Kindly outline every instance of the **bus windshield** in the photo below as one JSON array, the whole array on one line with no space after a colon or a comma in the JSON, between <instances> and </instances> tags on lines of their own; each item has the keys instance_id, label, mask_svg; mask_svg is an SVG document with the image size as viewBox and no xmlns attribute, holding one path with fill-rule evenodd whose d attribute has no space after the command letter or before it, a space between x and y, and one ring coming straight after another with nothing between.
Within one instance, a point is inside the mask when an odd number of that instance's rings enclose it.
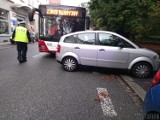
<instances>
[{"instance_id":1,"label":"bus windshield","mask_svg":"<svg viewBox=\"0 0 160 120\"><path fill-rule=\"evenodd\" d=\"M57 45L61 37L62 36L67 34L70 33L78 31L83 31L87 29L89 29L89 17L86 16L86 9L82 7L78 7L62 5L46 4L48 5L39 5L38 10L37 8L33 8L29 13L28 15L29 21L34 21L34 13L37 12L39 13L37 14L39 19L38 22L38 35L39 33L38 40L38 44L39 52L46 52L55 53L57 50Z\"/></svg>"},{"instance_id":2,"label":"bus windshield","mask_svg":"<svg viewBox=\"0 0 160 120\"><path fill-rule=\"evenodd\" d=\"M40 34L40 38L44 40L50 41L54 41L57 40L63 35L73 32L77 31L81 31L84 30L85 26L85 19L73 17L69 17L55 16L42 16L44 17L40 17L40 29L39 27Z\"/></svg>"}]
</instances>

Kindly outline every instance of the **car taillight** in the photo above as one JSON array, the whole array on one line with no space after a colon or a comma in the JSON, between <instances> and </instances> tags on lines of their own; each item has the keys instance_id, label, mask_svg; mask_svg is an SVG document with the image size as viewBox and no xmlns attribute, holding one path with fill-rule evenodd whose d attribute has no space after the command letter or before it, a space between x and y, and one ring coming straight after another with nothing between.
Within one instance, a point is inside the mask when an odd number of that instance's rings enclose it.
<instances>
[{"instance_id":1,"label":"car taillight","mask_svg":"<svg viewBox=\"0 0 160 120\"><path fill-rule=\"evenodd\" d=\"M61 47L58 43L57 48L57 52L59 52L60 54Z\"/></svg>"},{"instance_id":2,"label":"car taillight","mask_svg":"<svg viewBox=\"0 0 160 120\"><path fill-rule=\"evenodd\" d=\"M151 82L151 87L153 87L158 84L160 84L160 70L159 70L154 77L152 83Z\"/></svg>"}]
</instances>

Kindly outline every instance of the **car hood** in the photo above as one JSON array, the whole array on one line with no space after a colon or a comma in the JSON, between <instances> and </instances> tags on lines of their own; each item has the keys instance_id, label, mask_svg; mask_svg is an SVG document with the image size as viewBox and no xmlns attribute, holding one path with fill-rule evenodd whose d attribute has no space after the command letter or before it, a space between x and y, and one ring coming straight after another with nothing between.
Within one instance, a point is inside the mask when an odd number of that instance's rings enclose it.
<instances>
[{"instance_id":1,"label":"car hood","mask_svg":"<svg viewBox=\"0 0 160 120\"><path fill-rule=\"evenodd\" d=\"M142 54L147 56L150 57L158 55L157 53L149 49L145 48L138 48L140 49L140 53L142 53Z\"/></svg>"}]
</instances>

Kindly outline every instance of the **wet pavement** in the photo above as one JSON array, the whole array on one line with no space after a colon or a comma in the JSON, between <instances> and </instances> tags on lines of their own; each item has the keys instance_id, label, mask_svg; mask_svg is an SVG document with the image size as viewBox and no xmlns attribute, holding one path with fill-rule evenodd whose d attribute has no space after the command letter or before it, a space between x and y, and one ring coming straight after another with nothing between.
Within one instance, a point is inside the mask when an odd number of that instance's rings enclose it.
<instances>
[{"instance_id":1,"label":"wet pavement","mask_svg":"<svg viewBox=\"0 0 160 120\"><path fill-rule=\"evenodd\" d=\"M113 74L115 73L115 76L118 72L118 76L120 74L124 75L122 74L125 74L131 77L135 83L139 85L140 87L146 91L150 88L150 85L152 81L154 74L154 72L152 76L146 79L134 78L136 77L131 76L131 75L126 73L126 71L116 70L116 73L114 69L113 71L112 68L110 71L110 68L107 72L108 73L109 72ZM3 42L5 43L0 43L0 49L10 48L11 47L15 47L15 45L13 45L9 42ZM105 70L102 68L98 69L100 68L97 68L97 71L103 71L104 73L104 70L106 74L106 70ZM91 67L88 68L88 67L84 67L86 69L87 68L89 69L92 70L94 69Z\"/></svg>"},{"instance_id":2,"label":"wet pavement","mask_svg":"<svg viewBox=\"0 0 160 120\"><path fill-rule=\"evenodd\" d=\"M134 81L136 83L147 92L149 90L150 86L151 83L154 76L154 73L152 76L146 79L142 79L133 77L131 77Z\"/></svg>"}]
</instances>

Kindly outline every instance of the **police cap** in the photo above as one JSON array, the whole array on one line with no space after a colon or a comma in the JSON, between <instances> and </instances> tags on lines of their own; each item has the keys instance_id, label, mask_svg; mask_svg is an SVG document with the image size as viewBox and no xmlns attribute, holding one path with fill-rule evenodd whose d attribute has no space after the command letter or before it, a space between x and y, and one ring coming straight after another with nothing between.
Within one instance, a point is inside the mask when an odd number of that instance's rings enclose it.
<instances>
[{"instance_id":1,"label":"police cap","mask_svg":"<svg viewBox=\"0 0 160 120\"><path fill-rule=\"evenodd\" d=\"M21 21L17 24L21 25L25 25L26 23L26 21Z\"/></svg>"}]
</instances>

